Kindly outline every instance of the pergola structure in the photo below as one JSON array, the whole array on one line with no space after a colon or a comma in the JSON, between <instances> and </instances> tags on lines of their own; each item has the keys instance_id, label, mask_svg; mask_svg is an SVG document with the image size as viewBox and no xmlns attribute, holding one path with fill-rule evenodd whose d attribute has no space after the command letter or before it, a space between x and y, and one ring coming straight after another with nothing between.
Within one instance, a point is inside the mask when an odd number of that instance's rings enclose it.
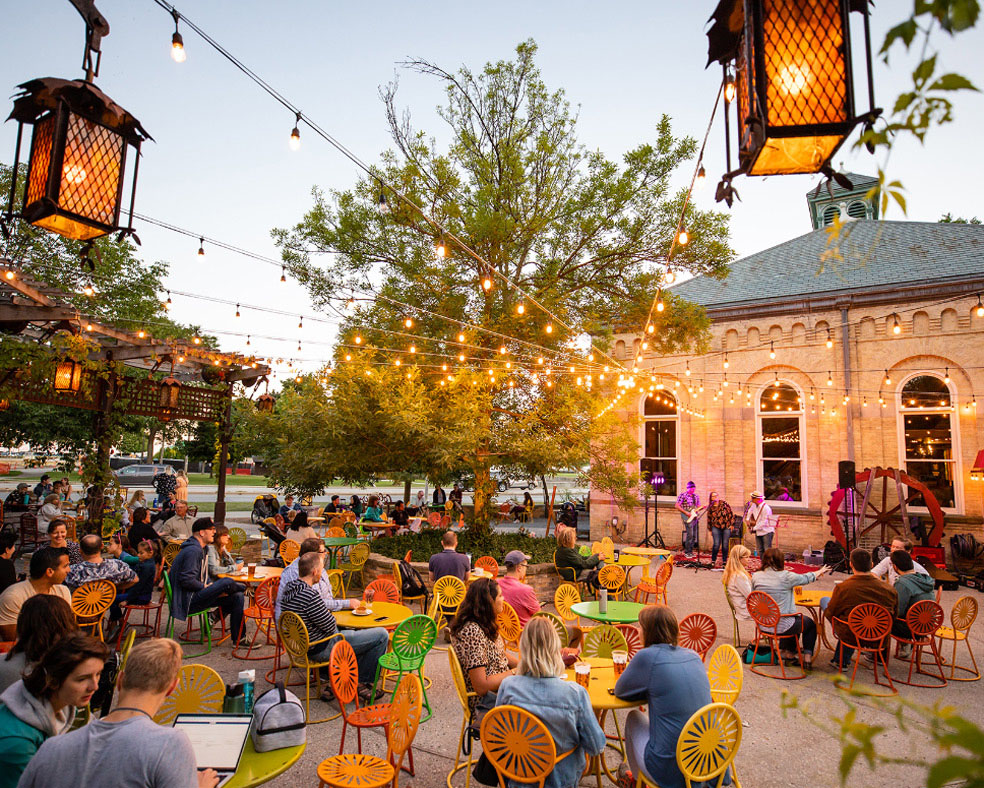
<instances>
[{"instance_id":1,"label":"pergola structure","mask_svg":"<svg viewBox=\"0 0 984 788\"><path fill-rule=\"evenodd\" d=\"M75 307L65 301L62 291L31 279L9 261L0 259L0 333L43 344L60 330L89 338L99 346L88 354L89 363L103 362L109 373L98 373L84 367L68 390L56 390L55 380L40 380L19 369L0 369L0 397L93 411L98 465L108 468L111 436L108 419L113 412L129 415L151 416L163 420L214 421L220 423L220 447L218 487L214 518L220 523L225 517L225 486L229 444L232 436L231 409L234 384L238 381L251 388L271 370L250 358L237 354L221 353L182 339L156 339L144 331L132 333L81 315ZM147 372L146 377L118 374L116 364ZM153 374L164 369L170 374L160 381Z\"/></svg>"}]
</instances>

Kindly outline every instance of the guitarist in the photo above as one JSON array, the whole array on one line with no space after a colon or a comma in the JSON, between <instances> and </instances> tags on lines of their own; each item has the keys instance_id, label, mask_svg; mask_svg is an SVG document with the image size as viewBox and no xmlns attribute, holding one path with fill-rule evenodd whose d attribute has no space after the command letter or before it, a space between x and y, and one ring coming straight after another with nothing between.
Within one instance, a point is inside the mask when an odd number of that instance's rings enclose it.
<instances>
[{"instance_id":1,"label":"guitarist","mask_svg":"<svg viewBox=\"0 0 984 788\"><path fill-rule=\"evenodd\" d=\"M680 513L681 519L684 530L684 537L683 548L687 557L693 557L694 552L697 547L699 534L699 519L702 513L700 509L700 498L696 491L696 484L692 481L687 481L686 490L677 497L676 508Z\"/></svg>"},{"instance_id":2,"label":"guitarist","mask_svg":"<svg viewBox=\"0 0 984 788\"><path fill-rule=\"evenodd\" d=\"M775 518L771 508L765 501L762 493L756 491L751 494L749 502L745 510L744 521L750 533L754 534L758 556L762 556L767 549L771 548L775 530Z\"/></svg>"}]
</instances>

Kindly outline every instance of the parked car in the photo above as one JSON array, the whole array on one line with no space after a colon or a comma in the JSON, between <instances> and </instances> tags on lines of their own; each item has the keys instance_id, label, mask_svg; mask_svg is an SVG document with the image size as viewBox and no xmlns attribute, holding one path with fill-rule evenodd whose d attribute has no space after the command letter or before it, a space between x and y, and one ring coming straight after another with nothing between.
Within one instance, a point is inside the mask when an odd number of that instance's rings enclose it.
<instances>
[{"instance_id":1,"label":"parked car","mask_svg":"<svg viewBox=\"0 0 984 788\"><path fill-rule=\"evenodd\" d=\"M176 471L171 466L164 464L133 464L124 467L114 472L121 487L153 487L155 477L159 474L163 473L174 476Z\"/></svg>"}]
</instances>

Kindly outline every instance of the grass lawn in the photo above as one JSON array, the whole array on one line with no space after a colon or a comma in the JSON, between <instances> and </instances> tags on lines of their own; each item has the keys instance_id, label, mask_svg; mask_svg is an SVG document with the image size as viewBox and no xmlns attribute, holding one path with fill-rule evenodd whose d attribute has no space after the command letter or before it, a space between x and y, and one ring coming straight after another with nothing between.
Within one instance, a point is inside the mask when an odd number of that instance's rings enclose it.
<instances>
[{"instance_id":1,"label":"grass lawn","mask_svg":"<svg viewBox=\"0 0 984 788\"><path fill-rule=\"evenodd\" d=\"M226 479L227 486L267 486L267 480L265 476L244 476L228 475ZM217 485L217 477L213 477L203 473L200 474L192 473L188 475L190 485ZM80 476L74 472L66 475L72 483L81 482ZM61 474L50 472L48 473L54 478L61 478L66 474ZM19 475L21 471L11 471L10 476Z\"/></svg>"},{"instance_id":2,"label":"grass lawn","mask_svg":"<svg viewBox=\"0 0 984 788\"><path fill-rule=\"evenodd\" d=\"M239 501L231 502L226 501L226 512L248 512L252 511L253 506L252 502ZM214 511L214 502L192 502L191 506L196 504L199 508L199 513L210 513Z\"/></svg>"}]
</instances>

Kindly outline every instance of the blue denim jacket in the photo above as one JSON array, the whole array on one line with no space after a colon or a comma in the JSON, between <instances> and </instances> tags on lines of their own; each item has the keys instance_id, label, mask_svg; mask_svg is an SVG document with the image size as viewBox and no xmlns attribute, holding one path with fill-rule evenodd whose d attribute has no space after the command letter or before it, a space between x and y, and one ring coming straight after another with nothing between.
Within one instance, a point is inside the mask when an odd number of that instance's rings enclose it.
<instances>
[{"instance_id":1,"label":"blue denim jacket","mask_svg":"<svg viewBox=\"0 0 984 788\"><path fill-rule=\"evenodd\" d=\"M543 788L576 788L585 767L586 755L597 755L604 749L606 738L593 713L587 691L576 683L558 678L536 678L518 675L505 678L499 687L496 705L514 704L533 714L543 722L553 737L558 754L574 749L573 753L561 761L546 779ZM509 780L507 788L518 788L524 784Z\"/></svg>"}]
</instances>

